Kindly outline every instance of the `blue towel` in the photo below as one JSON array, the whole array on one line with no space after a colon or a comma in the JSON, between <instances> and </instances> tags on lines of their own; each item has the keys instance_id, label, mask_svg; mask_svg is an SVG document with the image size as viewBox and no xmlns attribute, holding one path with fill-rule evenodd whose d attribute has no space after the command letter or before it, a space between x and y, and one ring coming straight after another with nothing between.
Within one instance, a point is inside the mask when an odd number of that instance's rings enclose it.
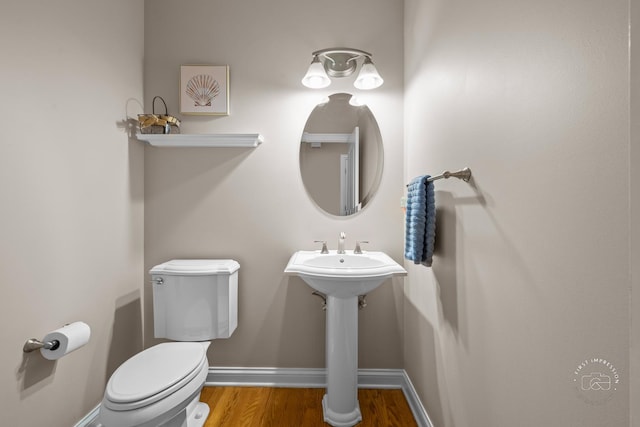
<instances>
[{"instance_id":1,"label":"blue towel","mask_svg":"<svg viewBox=\"0 0 640 427\"><path fill-rule=\"evenodd\" d=\"M408 187L406 214L405 243L405 258L414 261L415 264L423 264L427 266L431 266L435 240L435 207L434 186L433 182L428 181L429 175L425 175L412 180Z\"/></svg>"}]
</instances>

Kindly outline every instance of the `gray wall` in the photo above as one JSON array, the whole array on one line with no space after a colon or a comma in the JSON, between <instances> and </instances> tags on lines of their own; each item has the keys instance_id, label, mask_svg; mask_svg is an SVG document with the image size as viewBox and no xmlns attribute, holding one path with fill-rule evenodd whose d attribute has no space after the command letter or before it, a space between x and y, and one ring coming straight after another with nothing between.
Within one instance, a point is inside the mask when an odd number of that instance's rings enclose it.
<instances>
[{"instance_id":1,"label":"gray wall","mask_svg":"<svg viewBox=\"0 0 640 427\"><path fill-rule=\"evenodd\" d=\"M629 426L629 156L629 99L627 41L628 1L474 1L406 0L405 5L405 178L469 165L475 174L472 182L436 182L438 213L437 252L432 269L410 265L405 288L405 366L437 427L582 426ZM615 365L622 381L607 403L587 404L575 387L574 371L581 361L601 356Z\"/></svg>"},{"instance_id":2,"label":"gray wall","mask_svg":"<svg viewBox=\"0 0 640 427\"><path fill-rule=\"evenodd\" d=\"M89 412L101 399L107 379L118 364L142 348L140 299L143 267L143 147L127 137L126 118L139 113L142 100L143 1L34 1L4 3L0 17L0 51L3 57L0 72L0 116L3 120L0 135L0 237L0 264L2 292L0 374L0 424L7 426L70 426ZM89 324L93 332L89 344L53 363L42 358L39 352L23 356L22 346L29 337L42 338L47 332L79 319Z\"/></svg>"},{"instance_id":3,"label":"gray wall","mask_svg":"<svg viewBox=\"0 0 640 427\"><path fill-rule=\"evenodd\" d=\"M383 0L330 1L318 2L292 0L232 2L154 0L145 3L145 99L148 106L154 95L162 95L177 115L179 69L182 64L230 65L230 115L222 118L182 116L184 133L261 132L266 141L256 149L145 149L145 268L176 257L227 257L239 260L239 327L230 339L214 341L208 355L211 365L299 367L324 367L324 313L309 287L297 278L283 278L283 269L294 250L319 248L312 240L328 240L330 248L336 248L339 231L346 231L348 248L353 248L356 240L369 240L371 248L387 251L400 262L402 255L402 214L399 203L403 188L402 157L402 3ZM378 196L355 218L332 217L320 211L307 195L299 175L299 141L309 114L324 97L337 92L357 93L378 119L385 146L385 172ZM400 368L402 364L402 282L388 283L370 294L367 309L360 312L360 361L363 368ZM305 87L300 82L309 65L312 51L334 46L347 46L370 51L386 83L381 89L367 94L352 87L355 75L316 92ZM148 286L145 291L145 336L152 342L152 301Z\"/></svg>"}]
</instances>

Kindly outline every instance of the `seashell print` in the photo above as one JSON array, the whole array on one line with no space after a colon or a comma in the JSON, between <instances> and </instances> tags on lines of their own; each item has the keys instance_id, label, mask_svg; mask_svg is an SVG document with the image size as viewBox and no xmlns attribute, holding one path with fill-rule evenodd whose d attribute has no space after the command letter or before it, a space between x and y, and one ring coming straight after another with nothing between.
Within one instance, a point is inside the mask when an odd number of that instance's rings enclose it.
<instances>
[{"instance_id":1,"label":"seashell print","mask_svg":"<svg viewBox=\"0 0 640 427\"><path fill-rule=\"evenodd\" d=\"M194 100L194 106L198 107L211 106L211 102L219 93L219 84L215 78L212 75L200 74L191 78L186 85L186 93L190 98Z\"/></svg>"}]
</instances>

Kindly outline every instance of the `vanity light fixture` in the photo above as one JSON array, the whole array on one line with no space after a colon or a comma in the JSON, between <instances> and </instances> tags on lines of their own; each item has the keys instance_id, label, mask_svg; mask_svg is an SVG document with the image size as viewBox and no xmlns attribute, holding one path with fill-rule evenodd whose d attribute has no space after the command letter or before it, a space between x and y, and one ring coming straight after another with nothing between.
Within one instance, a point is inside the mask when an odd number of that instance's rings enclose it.
<instances>
[{"instance_id":1,"label":"vanity light fixture","mask_svg":"<svg viewBox=\"0 0 640 427\"><path fill-rule=\"evenodd\" d=\"M382 85L384 81L377 71L371 59L372 54L361 50L349 48L329 48L316 51L312 53L313 57L311 64L306 74L302 80L303 85L307 87L317 89L327 87L331 82L330 77L346 77L352 75L356 69L358 64L358 59L363 58L361 69L354 83L355 88L367 90L376 88Z\"/></svg>"}]
</instances>

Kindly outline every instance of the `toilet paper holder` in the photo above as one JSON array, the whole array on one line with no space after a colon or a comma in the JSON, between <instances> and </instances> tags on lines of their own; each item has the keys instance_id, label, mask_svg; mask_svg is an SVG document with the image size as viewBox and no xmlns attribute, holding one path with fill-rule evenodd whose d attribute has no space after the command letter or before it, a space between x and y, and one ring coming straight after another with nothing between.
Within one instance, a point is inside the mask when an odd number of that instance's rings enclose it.
<instances>
[{"instance_id":1,"label":"toilet paper holder","mask_svg":"<svg viewBox=\"0 0 640 427\"><path fill-rule=\"evenodd\" d=\"M44 342L34 338L33 338L26 341L23 347L23 353L29 353L39 349L44 348L48 350L56 350L60 346L60 342L57 340L55 340Z\"/></svg>"},{"instance_id":2,"label":"toilet paper holder","mask_svg":"<svg viewBox=\"0 0 640 427\"><path fill-rule=\"evenodd\" d=\"M90 338L91 332L89 325L81 321L66 324L62 327L48 333L40 340L33 338L27 340L23 347L23 353L29 353L39 349L41 354L45 359L52 360L56 360L82 347L88 343Z\"/></svg>"}]
</instances>

